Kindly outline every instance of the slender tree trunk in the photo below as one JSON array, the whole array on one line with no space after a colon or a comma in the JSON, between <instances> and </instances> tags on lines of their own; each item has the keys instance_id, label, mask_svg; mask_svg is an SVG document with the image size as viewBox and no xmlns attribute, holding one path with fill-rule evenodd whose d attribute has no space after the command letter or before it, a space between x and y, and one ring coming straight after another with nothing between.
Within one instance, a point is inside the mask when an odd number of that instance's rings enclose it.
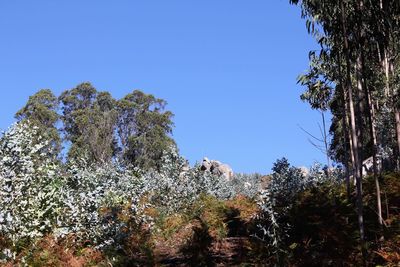
<instances>
[{"instance_id":1,"label":"slender tree trunk","mask_svg":"<svg viewBox=\"0 0 400 267\"><path fill-rule=\"evenodd\" d=\"M396 133L397 141L398 151L397 155L400 155L400 113L399 108L395 106L394 108L394 112L396 124ZM396 169L399 170L399 158L397 158L396 163ZM394 105L396 105L395 103Z\"/></svg>"},{"instance_id":2,"label":"slender tree trunk","mask_svg":"<svg viewBox=\"0 0 400 267\"><path fill-rule=\"evenodd\" d=\"M328 178L330 174L330 164L329 149L329 145L328 138L326 130L326 124L324 111L321 112L321 113L323 125L322 124L323 130L323 138L326 154L327 161L327 165L328 171L327 169Z\"/></svg>"},{"instance_id":3,"label":"slender tree trunk","mask_svg":"<svg viewBox=\"0 0 400 267\"><path fill-rule=\"evenodd\" d=\"M384 59L385 68L384 66L385 76L385 84L388 97L392 97L396 100L396 93L391 90L390 81L390 75L395 76L393 64L391 60L389 60L389 53L386 48L385 50ZM394 114L396 126L397 150L397 155L400 155L400 111L395 100L392 102ZM399 169L399 158L397 158L396 161L396 167L398 171Z\"/></svg>"},{"instance_id":4,"label":"slender tree trunk","mask_svg":"<svg viewBox=\"0 0 400 267\"><path fill-rule=\"evenodd\" d=\"M386 211L386 217L388 220L390 216L389 209L389 205L387 196L386 189L384 192L385 197Z\"/></svg>"},{"instance_id":5,"label":"slender tree trunk","mask_svg":"<svg viewBox=\"0 0 400 267\"><path fill-rule=\"evenodd\" d=\"M345 96L346 98L345 107L347 111L347 115L346 120L348 126L348 135L350 147L351 165L352 165L353 181L355 178L354 173L356 169L355 150L354 152L355 145L354 147L351 131L350 114L350 110L348 97L349 93L347 91Z\"/></svg>"},{"instance_id":6,"label":"slender tree trunk","mask_svg":"<svg viewBox=\"0 0 400 267\"><path fill-rule=\"evenodd\" d=\"M363 129L363 125L362 114L364 114L363 94L362 67L362 55L364 39L363 28L363 23L362 18L359 17L356 26L358 28L356 33L358 50L357 52L356 67L357 92L357 96L356 100L358 108L357 121L357 137L361 138L353 141L356 143L358 158L358 168L357 172L359 173L356 185L357 193L357 201L358 219L360 230L361 245L361 249L363 257L363 264L366 265L367 251L365 241L364 223L363 212L363 200L362 177L362 171L363 167L362 164L363 158L362 154L363 148L362 141ZM358 0L356 4L356 13L361 14L363 13L364 5L363 0ZM342 9L342 13L344 12Z\"/></svg>"},{"instance_id":7,"label":"slender tree trunk","mask_svg":"<svg viewBox=\"0 0 400 267\"><path fill-rule=\"evenodd\" d=\"M347 147L347 140L351 140L351 139L348 132L348 114L346 92L344 85L343 78L341 60L340 56L338 55L337 59L338 65L339 80L342 99L342 121L343 133L344 155L345 173L347 197L349 201L351 198L350 172L350 165L349 160L350 162L349 156L348 149L350 149L352 155L352 147L350 143L350 147ZM352 157L352 162L354 162L353 158L353 154Z\"/></svg>"},{"instance_id":8,"label":"slender tree trunk","mask_svg":"<svg viewBox=\"0 0 400 267\"><path fill-rule=\"evenodd\" d=\"M388 97L389 97L390 93L390 77L388 55L387 49L385 47L384 52L383 63L383 67L385 75L385 96Z\"/></svg>"},{"instance_id":9,"label":"slender tree trunk","mask_svg":"<svg viewBox=\"0 0 400 267\"><path fill-rule=\"evenodd\" d=\"M371 93L367 86L365 68L365 59L364 54L361 49L361 55L362 73L363 79L364 95L365 93L367 107L366 108L366 114L368 119L369 127L369 131L372 142L372 146L373 168L374 177L376 188L377 206L378 214L378 221L381 226L383 225L382 210L381 197L379 177L378 173L377 158L377 140L375 128L375 116L374 107L372 101Z\"/></svg>"},{"instance_id":10,"label":"slender tree trunk","mask_svg":"<svg viewBox=\"0 0 400 267\"><path fill-rule=\"evenodd\" d=\"M380 225L383 225L382 208L381 196L380 181L379 182L380 175L380 171L378 170L377 157L377 140L375 126L375 113L373 105L371 102L371 96L369 91L368 93L369 103L371 103L371 113L372 113L370 117L370 133L372 137L373 145L373 166L375 183L376 187L378 216L378 220Z\"/></svg>"},{"instance_id":11,"label":"slender tree trunk","mask_svg":"<svg viewBox=\"0 0 400 267\"><path fill-rule=\"evenodd\" d=\"M353 100L353 95L351 81L351 72L350 53L348 41L348 36L347 32L346 19L345 11L343 1L340 1L341 12L342 18L341 17L343 39L344 43L344 47L346 60L346 84L348 95L350 122L350 126L354 156L355 168L354 172L354 176L356 180L357 188L357 211L359 227L361 247L362 247L363 259L366 259L365 242L364 220L363 215L362 190L361 181L362 177L361 176L362 169L360 157L360 149L358 137L357 133L358 129L356 122L356 118Z\"/></svg>"},{"instance_id":12,"label":"slender tree trunk","mask_svg":"<svg viewBox=\"0 0 400 267\"><path fill-rule=\"evenodd\" d=\"M362 182L362 144L360 139L363 135L362 131L363 125L361 113L362 115L364 108L362 102L363 91L360 73L361 69L361 58L359 55L357 58L356 70L357 70L356 78L357 82L357 92L356 96L357 110L357 114L355 114L355 110L351 92L349 92L349 102L351 119L352 131L352 137L354 146L356 166L355 174L357 195L356 204L358 212L358 219L360 231L360 236L362 243L363 254L365 254L364 249L365 251L364 239L365 241L364 221L363 217ZM349 87L352 92L351 86L350 87Z\"/></svg>"}]
</instances>

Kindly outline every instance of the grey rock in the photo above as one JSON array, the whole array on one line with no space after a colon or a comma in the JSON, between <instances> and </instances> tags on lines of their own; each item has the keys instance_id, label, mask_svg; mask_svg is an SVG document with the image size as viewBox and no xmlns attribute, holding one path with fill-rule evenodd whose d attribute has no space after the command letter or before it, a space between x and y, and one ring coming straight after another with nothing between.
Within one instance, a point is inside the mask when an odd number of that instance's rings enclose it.
<instances>
[{"instance_id":1,"label":"grey rock","mask_svg":"<svg viewBox=\"0 0 400 267\"><path fill-rule=\"evenodd\" d=\"M227 180L230 181L233 177L233 173L234 175L232 168L228 165L216 160L210 160L206 157L205 157L202 162L201 166L200 167L202 171L208 171L215 175L223 177Z\"/></svg>"},{"instance_id":2,"label":"grey rock","mask_svg":"<svg viewBox=\"0 0 400 267\"><path fill-rule=\"evenodd\" d=\"M363 161L362 166L362 175L365 176L366 176L373 173L374 172L373 165L373 157L371 156ZM380 172L382 168L382 162L378 157L377 162L377 171Z\"/></svg>"}]
</instances>

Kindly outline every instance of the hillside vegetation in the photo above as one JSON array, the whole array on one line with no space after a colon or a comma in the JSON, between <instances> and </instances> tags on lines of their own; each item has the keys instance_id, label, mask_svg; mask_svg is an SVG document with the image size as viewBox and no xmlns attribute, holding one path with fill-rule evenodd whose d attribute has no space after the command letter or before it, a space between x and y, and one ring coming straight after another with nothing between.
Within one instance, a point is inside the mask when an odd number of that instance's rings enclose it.
<instances>
[{"instance_id":1,"label":"hillside vegetation","mask_svg":"<svg viewBox=\"0 0 400 267\"><path fill-rule=\"evenodd\" d=\"M355 211L355 193L348 199L342 173L338 170L329 174L316 164L307 175L299 169L291 166L286 159L278 160L275 164L266 187L261 185L261 175L236 175L229 181L200 170L199 165L188 169L184 159L172 149L161 158L160 170L145 172L137 168L131 169L115 163L97 165L84 162L55 163L42 152L47 143L34 144L35 128L29 128L26 123L18 123L4 134L1 140L1 210L0 214L2 263L6 266L186 266L255 266L259 265L304 266L328 266L359 265L364 262L359 245L358 221ZM366 238L368 245L367 263L395 265L400 261L399 238L400 215L398 210L400 198L400 174L388 174L383 176L381 189L384 194L384 226L378 223L376 212L375 183L373 177L364 178L364 191Z\"/></svg>"},{"instance_id":2,"label":"hillside vegetation","mask_svg":"<svg viewBox=\"0 0 400 267\"><path fill-rule=\"evenodd\" d=\"M314 146L326 155L326 163L313 165L308 170L293 167L285 157L276 161L269 175L251 174L233 174L228 165L220 164L227 172L225 176L209 170L219 161L208 161L210 169L190 165L180 154L173 137L173 113L167 109L167 102L137 89L118 100L106 91L99 91L87 81L56 96L50 89L38 90L15 115L17 122L0 136L0 263L5 266L400 266L400 2L392 0L369 1L363 0L289 0L291 4L299 6L308 32L319 43L319 48L309 52L310 67L306 72L298 77L298 81L305 89L300 98L321 113L320 136L310 135ZM333 116L330 123L326 120L328 114Z\"/></svg>"}]
</instances>

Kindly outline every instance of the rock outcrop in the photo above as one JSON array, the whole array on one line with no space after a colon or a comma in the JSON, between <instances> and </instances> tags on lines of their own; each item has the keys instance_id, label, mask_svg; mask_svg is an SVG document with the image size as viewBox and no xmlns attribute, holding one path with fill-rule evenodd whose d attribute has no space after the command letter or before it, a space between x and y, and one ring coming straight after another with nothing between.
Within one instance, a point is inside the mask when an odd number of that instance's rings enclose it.
<instances>
[{"instance_id":1,"label":"rock outcrop","mask_svg":"<svg viewBox=\"0 0 400 267\"><path fill-rule=\"evenodd\" d=\"M201 166L201 170L204 171L209 171L213 174L218 176L222 176L228 181L232 179L234 174L232 168L228 165L215 160L209 160L209 159L205 157L202 162Z\"/></svg>"},{"instance_id":2,"label":"rock outcrop","mask_svg":"<svg viewBox=\"0 0 400 267\"><path fill-rule=\"evenodd\" d=\"M365 176L372 174L373 174L374 170L373 165L373 157L368 157L370 158L365 159L362 164L362 175ZM382 162L378 157L376 164L377 162L377 169L378 173L381 171L382 167Z\"/></svg>"}]
</instances>

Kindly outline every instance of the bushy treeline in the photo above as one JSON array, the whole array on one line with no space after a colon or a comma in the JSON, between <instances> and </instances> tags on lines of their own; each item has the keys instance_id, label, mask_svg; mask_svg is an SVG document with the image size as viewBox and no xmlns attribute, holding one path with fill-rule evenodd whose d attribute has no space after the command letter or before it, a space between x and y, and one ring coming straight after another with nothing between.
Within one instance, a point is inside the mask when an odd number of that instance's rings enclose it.
<instances>
[{"instance_id":1,"label":"bushy treeline","mask_svg":"<svg viewBox=\"0 0 400 267\"><path fill-rule=\"evenodd\" d=\"M65 91L57 98L50 89L44 89L31 96L25 106L16 113L17 121L27 121L37 128L37 134L49 142L48 153L55 158L65 158L69 161L78 160L84 158L89 163L108 163L117 160L126 165L148 170L160 168L159 164L163 151L169 147L175 145L174 141L171 137L173 125L172 119L173 114L165 109L167 103L163 100L137 90L118 100L114 99L109 92L100 92L88 82L80 84L74 88Z\"/></svg>"}]
</instances>

